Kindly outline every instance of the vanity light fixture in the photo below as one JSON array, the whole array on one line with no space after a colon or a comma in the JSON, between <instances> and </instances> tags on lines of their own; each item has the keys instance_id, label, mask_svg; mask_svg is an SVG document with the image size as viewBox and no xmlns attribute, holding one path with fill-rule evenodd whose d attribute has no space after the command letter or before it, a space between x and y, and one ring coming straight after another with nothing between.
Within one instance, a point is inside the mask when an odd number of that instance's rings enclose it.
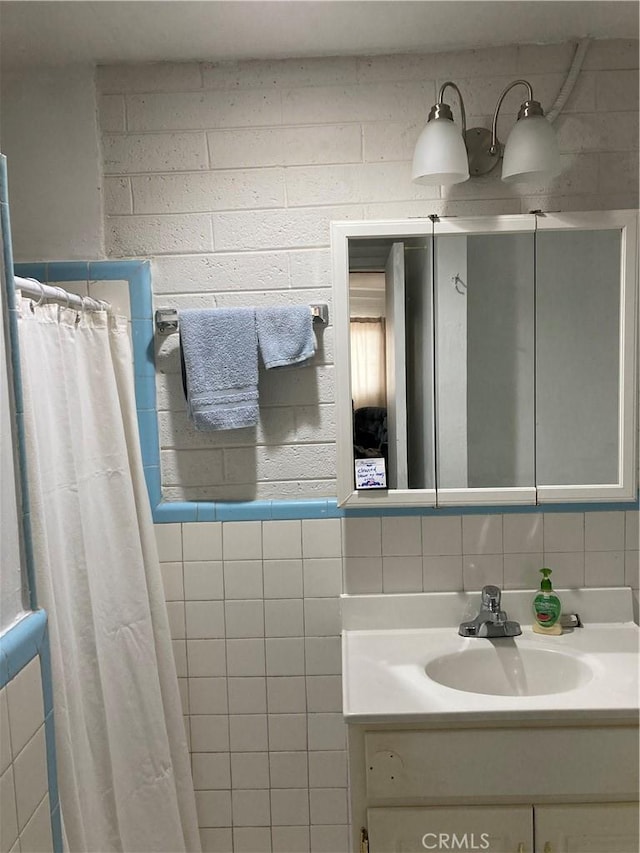
<instances>
[{"instance_id":1,"label":"vanity light fixture","mask_svg":"<svg viewBox=\"0 0 640 853\"><path fill-rule=\"evenodd\" d=\"M413 158L412 181L424 184L449 185L465 181L471 176L485 175L493 170L502 158L502 180L511 183L522 181L546 181L558 174L562 168L555 134L538 101L534 100L531 85L525 80L516 80L505 88L498 99L493 118L491 131L485 128L475 127L467 131L464 102L459 88L451 81L445 82L440 88L437 102L430 110L428 121L417 142ZM497 120L504 98L511 89L519 85L527 86L527 99L521 105L516 123L503 146L497 137ZM446 87L454 88L460 99L462 134L454 122L450 106L442 101Z\"/></svg>"}]
</instances>

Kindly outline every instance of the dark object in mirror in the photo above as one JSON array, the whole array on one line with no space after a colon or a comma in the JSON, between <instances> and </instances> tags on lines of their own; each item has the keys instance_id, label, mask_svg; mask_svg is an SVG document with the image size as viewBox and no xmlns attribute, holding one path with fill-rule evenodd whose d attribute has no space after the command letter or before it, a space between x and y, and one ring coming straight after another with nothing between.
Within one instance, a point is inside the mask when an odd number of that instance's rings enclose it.
<instances>
[{"instance_id":1,"label":"dark object in mirror","mask_svg":"<svg viewBox=\"0 0 640 853\"><path fill-rule=\"evenodd\" d=\"M381 407L368 406L355 409L353 418L354 428L354 455L355 459L383 457L388 463L387 408Z\"/></svg>"}]
</instances>

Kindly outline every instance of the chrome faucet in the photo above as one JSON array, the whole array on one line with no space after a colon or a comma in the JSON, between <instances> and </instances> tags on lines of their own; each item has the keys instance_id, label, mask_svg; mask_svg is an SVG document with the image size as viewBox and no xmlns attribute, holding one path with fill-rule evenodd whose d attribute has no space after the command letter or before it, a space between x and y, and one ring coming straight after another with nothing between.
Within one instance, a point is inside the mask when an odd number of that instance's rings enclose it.
<instances>
[{"instance_id":1,"label":"chrome faucet","mask_svg":"<svg viewBox=\"0 0 640 853\"><path fill-rule=\"evenodd\" d=\"M482 588L481 599L481 610L473 620L460 623L458 634L464 637L495 638L506 637L514 637L523 633L519 622L508 621L506 612L500 609L501 599L501 592L499 588L493 585L487 585Z\"/></svg>"}]
</instances>

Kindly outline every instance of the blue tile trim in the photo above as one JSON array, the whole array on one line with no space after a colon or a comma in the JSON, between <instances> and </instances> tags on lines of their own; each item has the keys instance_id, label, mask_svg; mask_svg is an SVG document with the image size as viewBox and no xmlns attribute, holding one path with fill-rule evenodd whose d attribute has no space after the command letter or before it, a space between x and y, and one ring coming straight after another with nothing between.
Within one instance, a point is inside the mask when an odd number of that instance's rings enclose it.
<instances>
[{"instance_id":1,"label":"blue tile trim","mask_svg":"<svg viewBox=\"0 0 640 853\"><path fill-rule=\"evenodd\" d=\"M47 264L46 282L89 281L89 266L88 262L78 261L61 261L48 263Z\"/></svg>"},{"instance_id":2,"label":"blue tile trim","mask_svg":"<svg viewBox=\"0 0 640 853\"><path fill-rule=\"evenodd\" d=\"M30 613L0 637L0 656L5 659L4 676L10 681L39 653L45 632L47 621L45 610L39 610ZM2 680L0 684L0 688L4 687L7 681Z\"/></svg>"},{"instance_id":3,"label":"blue tile trim","mask_svg":"<svg viewBox=\"0 0 640 853\"><path fill-rule=\"evenodd\" d=\"M272 519L272 502L259 500L246 502L215 502L216 520L221 521L267 520Z\"/></svg>"},{"instance_id":4,"label":"blue tile trim","mask_svg":"<svg viewBox=\"0 0 640 853\"><path fill-rule=\"evenodd\" d=\"M6 157L0 154L0 212L3 240L3 260L5 275L5 289L8 318L9 354L11 360L12 384L16 414L15 426L16 430L15 440L18 453L18 476L22 514L21 523L21 542L23 547L24 561L30 607L34 612L37 608L37 593L35 579L35 567L33 559L32 536L28 511L29 503L24 428L22 414L24 410L20 363L18 324L18 314L16 308L16 296L9 207Z\"/></svg>"},{"instance_id":5,"label":"blue tile trim","mask_svg":"<svg viewBox=\"0 0 640 853\"><path fill-rule=\"evenodd\" d=\"M50 650L48 626L46 625L40 648L41 676L45 718L45 735L47 758L47 768L50 810L50 818L54 853L62 853L63 848L58 786L56 749L55 744L55 727L53 703L53 692Z\"/></svg>"},{"instance_id":6,"label":"blue tile trim","mask_svg":"<svg viewBox=\"0 0 640 853\"><path fill-rule=\"evenodd\" d=\"M61 821L61 814L59 805L51 811L51 823L52 833L53 853L63 853L64 849L63 844Z\"/></svg>"},{"instance_id":7,"label":"blue tile trim","mask_svg":"<svg viewBox=\"0 0 640 853\"><path fill-rule=\"evenodd\" d=\"M324 518L328 517L328 503L327 499L308 500L272 501L272 518L278 520L313 519Z\"/></svg>"},{"instance_id":8,"label":"blue tile trim","mask_svg":"<svg viewBox=\"0 0 640 853\"><path fill-rule=\"evenodd\" d=\"M148 378L143 376L134 375L135 391L137 406L138 410L156 410L156 396L155 381L150 382Z\"/></svg>"},{"instance_id":9,"label":"blue tile trim","mask_svg":"<svg viewBox=\"0 0 640 853\"><path fill-rule=\"evenodd\" d=\"M197 515L198 502L162 502L152 508L154 523L194 522L198 520Z\"/></svg>"},{"instance_id":10,"label":"blue tile trim","mask_svg":"<svg viewBox=\"0 0 640 853\"><path fill-rule=\"evenodd\" d=\"M216 520L216 502L205 502L201 501L197 503L197 521L206 522L211 522Z\"/></svg>"},{"instance_id":11,"label":"blue tile trim","mask_svg":"<svg viewBox=\"0 0 640 853\"><path fill-rule=\"evenodd\" d=\"M144 469L145 480L150 501L152 507L159 505L162 499L161 484L161 472L159 466L146 466Z\"/></svg>"},{"instance_id":12,"label":"blue tile trim","mask_svg":"<svg viewBox=\"0 0 640 853\"><path fill-rule=\"evenodd\" d=\"M47 283L47 264L45 263L35 262L37 263L19 263L15 264L15 274L27 278L33 278L43 283Z\"/></svg>"},{"instance_id":13,"label":"blue tile trim","mask_svg":"<svg viewBox=\"0 0 640 853\"><path fill-rule=\"evenodd\" d=\"M139 432L143 464L145 467L158 466L158 444L159 440L158 431L158 423L155 410L137 410L137 419Z\"/></svg>"}]
</instances>

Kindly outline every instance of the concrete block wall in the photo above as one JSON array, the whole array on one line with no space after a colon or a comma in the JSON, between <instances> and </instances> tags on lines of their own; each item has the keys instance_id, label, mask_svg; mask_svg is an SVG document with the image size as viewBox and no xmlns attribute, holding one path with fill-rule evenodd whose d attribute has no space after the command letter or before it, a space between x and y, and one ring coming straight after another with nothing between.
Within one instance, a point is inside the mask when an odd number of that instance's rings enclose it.
<instances>
[{"instance_id":1,"label":"concrete block wall","mask_svg":"<svg viewBox=\"0 0 640 853\"><path fill-rule=\"evenodd\" d=\"M570 66L575 44L528 45L439 54L101 67L98 73L106 245L110 257L152 257L155 305L173 307L291 304L331 300L329 225L331 220L515 213L538 209L564 210L638 207L638 42L633 40L592 42L574 91L556 123L565 169L549 186L511 187L492 174L445 190L411 184L410 165L414 144L442 82L453 78L464 94L469 126L488 125L501 88L518 77L526 77L546 110L553 104ZM335 496L335 478L332 327L322 332L313 366L260 374L261 421L258 429L208 435L194 432L184 413L175 336L162 342L157 354L159 408L164 494L167 500L291 499ZM517 88L504 99L498 134L505 140L524 93Z\"/></svg>"}]
</instances>

